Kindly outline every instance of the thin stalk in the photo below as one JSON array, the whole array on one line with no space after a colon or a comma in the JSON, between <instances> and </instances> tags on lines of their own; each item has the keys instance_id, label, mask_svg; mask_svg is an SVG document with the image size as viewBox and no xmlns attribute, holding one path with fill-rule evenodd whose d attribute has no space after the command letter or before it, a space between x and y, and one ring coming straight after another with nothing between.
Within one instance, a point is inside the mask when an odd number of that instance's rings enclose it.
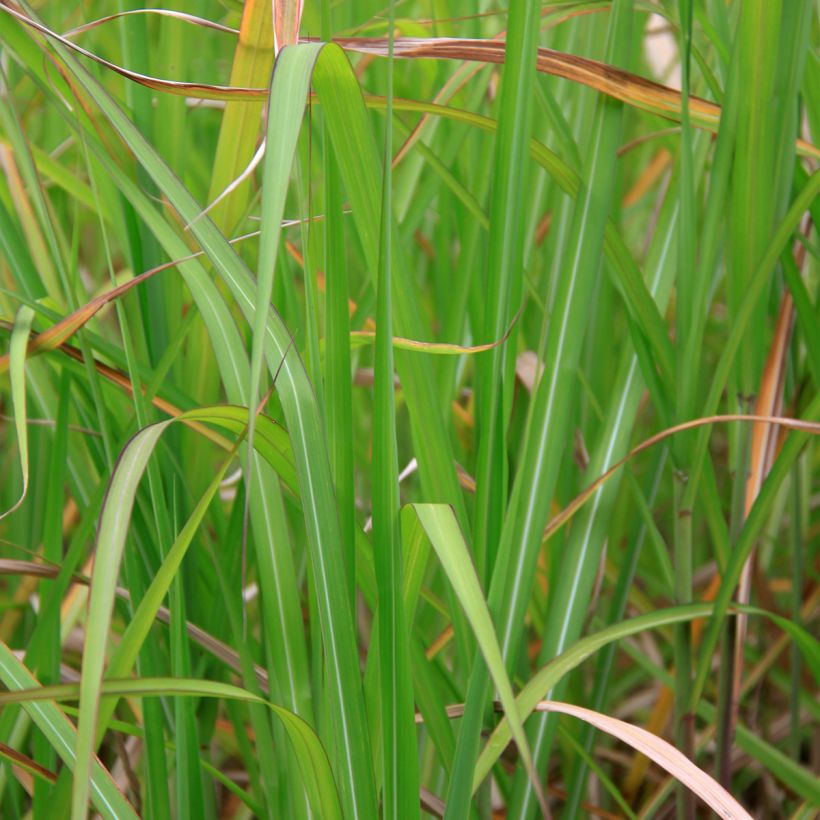
<instances>
[{"instance_id":1,"label":"thin stalk","mask_svg":"<svg viewBox=\"0 0 820 820\"><path fill-rule=\"evenodd\" d=\"M382 732L381 757L383 790L382 809L384 817L400 820L419 816L419 775L412 678L410 673L409 634L406 626L402 592L402 549L395 414L395 399L392 333L393 226L392 193L392 130L394 3L390 1L388 18L390 47L387 69L387 116L385 122L382 186L381 232L377 292L373 450L373 523L374 559L378 591L380 686L380 709Z\"/></svg>"},{"instance_id":2,"label":"thin stalk","mask_svg":"<svg viewBox=\"0 0 820 820\"><path fill-rule=\"evenodd\" d=\"M678 249L678 323L683 339L693 323L695 289L691 285L696 267L696 231L693 141L689 107L690 96L693 7L693 0L679 0L682 90L681 95L681 137L679 186L681 209ZM674 472L674 542L675 598L678 604L683 605L692 601L692 519L693 511L683 504L684 489L688 476L684 470ZM691 679L691 624L680 624L675 627L674 651L675 663L675 709L677 745L691 760L694 756L694 716L688 714L686 701ZM694 819L694 797L690 791L681 786L676 791L677 815L685 820ZM673 448L679 455L677 463L682 464L686 439L680 436L673 444ZM686 371L686 362L678 360L678 371Z\"/></svg>"},{"instance_id":3,"label":"thin stalk","mask_svg":"<svg viewBox=\"0 0 820 820\"><path fill-rule=\"evenodd\" d=\"M348 272L345 251L341 181L337 162L332 150L327 123L322 119L322 155L325 187L324 262L326 281L325 312L325 382L327 431L331 467L335 484L343 546L347 587L352 607L355 600L355 500L352 401ZM322 39L327 42L333 37L330 0L322 0Z\"/></svg>"},{"instance_id":4,"label":"thin stalk","mask_svg":"<svg viewBox=\"0 0 820 820\"><path fill-rule=\"evenodd\" d=\"M504 68L500 98L500 112L491 192L490 237L488 252L487 292L494 296L486 303L482 341L499 339L518 308L523 290L523 231L522 206L527 194L525 172L529 137L540 4L530 0L511 5L508 21ZM512 372L503 348L494 348L483 357L478 388L480 433L478 443L474 524L474 547L480 578L489 579L501 530L507 492L506 440ZM515 330L508 347L515 351Z\"/></svg>"}]
</instances>

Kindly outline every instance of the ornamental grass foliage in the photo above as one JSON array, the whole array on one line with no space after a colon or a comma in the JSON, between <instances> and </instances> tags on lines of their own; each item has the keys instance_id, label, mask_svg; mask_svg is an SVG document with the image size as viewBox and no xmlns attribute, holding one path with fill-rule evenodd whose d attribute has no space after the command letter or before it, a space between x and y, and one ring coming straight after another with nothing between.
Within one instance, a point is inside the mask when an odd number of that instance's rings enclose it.
<instances>
[{"instance_id":1,"label":"ornamental grass foliage","mask_svg":"<svg viewBox=\"0 0 820 820\"><path fill-rule=\"evenodd\" d=\"M818 726L820 331L818 298L820 93L818 5L807 0L349 0L184 0L149 8L133 2L1 0L0 28L0 815L4 818L415 818L651 817L810 818L820 808Z\"/></svg>"}]
</instances>

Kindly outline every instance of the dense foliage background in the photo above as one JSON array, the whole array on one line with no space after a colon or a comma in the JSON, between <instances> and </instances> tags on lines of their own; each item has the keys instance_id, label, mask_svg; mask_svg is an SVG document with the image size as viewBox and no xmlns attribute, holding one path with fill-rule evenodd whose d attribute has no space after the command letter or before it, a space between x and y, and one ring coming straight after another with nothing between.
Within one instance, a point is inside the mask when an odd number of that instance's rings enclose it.
<instances>
[{"instance_id":1,"label":"dense foliage background","mask_svg":"<svg viewBox=\"0 0 820 820\"><path fill-rule=\"evenodd\" d=\"M725 816L811 817L820 808L818 725L818 432L820 365L817 237L820 77L818 5L807 0L636 0L385 1L180 0L160 10L105 0L4 3L0 7L0 511L0 816L10 818L105 817L531 817L548 809L565 817L690 817L707 803Z\"/></svg>"}]
</instances>

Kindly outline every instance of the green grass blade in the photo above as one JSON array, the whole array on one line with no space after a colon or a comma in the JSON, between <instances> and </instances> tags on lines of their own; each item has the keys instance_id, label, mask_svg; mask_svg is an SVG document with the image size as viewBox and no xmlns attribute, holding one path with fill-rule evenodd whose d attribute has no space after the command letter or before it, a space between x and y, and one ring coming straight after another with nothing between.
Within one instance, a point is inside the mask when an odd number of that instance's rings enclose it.
<instances>
[{"instance_id":1,"label":"green grass blade","mask_svg":"<svg viewBox=\"0 0 820 820\"><path fill-rule=\"evenodd\" d=\"M576 203L562 272L557 287L553 315L550 319L545 360L548 364L537 390L529 428L530 434L527 453L513 489L513 498L502 536L498 565L501 571L494 574L490 592L491 607L497 615L499 635L505 658L510 662L518 650L525 609L541 541L557 479L563 445L567 441L571 391L570 373L577 366L586 320L586 306L590 298L603 244L605 227L612 202L612 183L617 165L616 153L621 127L621 107L601 99L598 104L588 162L586 183ZM607 60L623 65L629 50L632 9L629 0L614 5L608 33ZM512 818L529 815L532 794L525 779L519 777L510 808ZM538 749L540 765L550 750Z\"/></svg>"},{"instance_id":2,"label":"green grass blade","mask_svg":"<svg viewBox=\"0 0 820 820\"><path fill-rule=\"evenodd\" d=\"M131 672L141 646L147 638L157 612L171 587L190 544L234 457L240 439L216 473L206 492L199 500L192 514L186 522L168 551L157 573L135 611L121 639L112 653L106 671L106 676L110 678L124 677ZM114 712L116 704L113 700L104 702L100 708L100 724L105 725Z\"/></svg>"},{"instance_id":3,"label":"green grass blade","mask_svg":"<svg viewBox=\"0 0 820 820\"><path fill-rule=\"evenodd\" d=\"M291 339L277 314L268 314L265 353L272 374L280 369L278 387L291 435L308 531L308 540L318 584L322 628L328 657L330 679L334 682L328 693L336 718L331 727L337 734L337 765L351 771L340 779L348 806L368 816L374 804L367 753L363 750L368 735L361 728L364 718L351 617L341 584L341 551L337 519L334 511L333 493L322 426L302 363L291 349ZM119 108L64 48L60 54L112 123L131 146L161 190L165 192L185 221L191 223L201 210L196 202ZM256 291L247 268L210 220L204 218L192 224L192 230L248 318L252 320L256 310ZM302 47L293 47L289 53L299 53ZM316 57L319 50L307 47Z\"/></svg>"},{"instance_id":4,"label":"green grass blade","mask_svg":"<svg viewBox=\"0 0 820 820\"><path fill-rule=\"evenodd\" d=\"M314 85L327 118L327 122L369 271L378 271L381 180L379 155L368 125L362 94L343 52L337 46L328 45L314 73ZM409 360L409 354L402 352L396 355L397 368L403 384L411 418L413 443L427 497L453 504L461 521L466 522L466 512L462 494L457 483L451 446L441 414L439 397L435 394L435 382L428 363ZM418 296L413 289L401 255L394 260L394 324L397 335L412 339L430 339L423 319Z\"/></svg>"},{"instance_id":5,"label":"green grass blade","mask_svg":"<svg viewBox=\"0 0 820 820\"><path fill-rule=\"evenodd\" d=\"M820 192L820 170L810 176L792 202L788 210L774 232L766 252L748 285L715 368L708 394L701 407L704 416L714 414L718 407L722 393L726 386L735 357L741 345L744 334L754 314L755 308L781 253L799 224L805 212ZM708 442L708 434L704 429L698 437L691 461L692 466L689 476L686 493L682 505L684 509L692 509Z\"/></svg>"},{"instance_id":6,"label":"green grass blade","mask_svg":"<svg viewBox=\"0 0 820 820\"><path fill-rule=\"evenodd\" d=\"M539 660L543 664L567 650L581 635L602 552L618 498L620 481L616 479L599 489L579 513L570 532L559 563L556 577L562 579L550 597ZM591 480L601 474L627 453L641 396L644 390L637 356L634 352L625 350L621 356L599 441L591 454L586 474ZM677 238L678 204L670 198L666 202L659 218L656 243L651 250L647 266L651 273L650 289L656 294L660 306L664 307L670 297L675 271L674 260ZM540 720L533 742L535 750L549 745L549 739L554 730L556 719L548 715ZM549 699L564 699L561 690L549 693Z\"/></svg>"},{"instance_id":7,"label":"green grass blade","mask_svg":"<svg viewBox=\"0 0 820 820\"><path fill-rule=\"evenodd\" d=\"M75 805L88 798L82 791L79 778L89 769L79 763L90 749L93 755L97 723L104 727L113 712L116 703L110 702L99 705L99 695L102 682L102 667L113 605L117 577L137 487L148 460L160 437L171 424L189 417L185 414L178 419L157 423L137 434L122 453L106 495L98 531L98 559L95 563L89 607L89 618L93 619L89 625L84 656L78 744L78 765L75 781ZM131 669L162 601L177 577L180 564L231 461L230 457L223 465L172 546L160 570L142 601L110 661L108 676L124 675ZM212 417L206 408L194 411L190 416L205 421L218 421L226 418L247 423L247 411L216 408Z\"/></svg>"},{"instance_id":8,"label":"green grass blade","mask_svg":"<svg viewBox=\"0 0 820 820\"><path fill-rule=\"evenodd\" d=\"M347 598L343 584L342 552L323 428L316 413L315 398L311 392L302 394L303 404L309 401L311 409L310 426L313 446L321 449L321 478L323 502L312 509L306 504L305 511L321 521L322 529L333 528L333 574L319 579L321 586L332 588L336 603L331 608L326 602L322 620L332 676L337 678L339 688L331 687L333 708L339 718L332 723L337 737L337 765L348 770L341 780L347 810L355 814L372 812L373 801L366 751L366 733L353 728L364 719L352 634L352 614L349 602L340 603L339 596ZM304 111L310 78L323 47L319 44L285 48L279 57L273 79L264 176L268 182L263 199L263 233L261 239L260 275L254 305L267 305L270 300L287 180L281 169L291 166L301 119L299 111ZM261 310L256 315L251 369L251 396L256 396L263 347L270 348L264 332L268 318ZM301 476L303 501L308 502L314 494L305 485L305 478L314 479L318 465L304 462ZM311 391L300 362L299 369L299 391ZM284 360L282 376L289 376L288 347L279 353ZM290 115L280 123L283 107L289 107ZM322 575L328 570L315 562L314 570ZM249 442L253 433L252 421L249 431Z\"/></svg>"},{"instance_id":9,"label":"green grass blade","mask_svg":"<svg viewBox=\"0 0 820 820\"><path fill-rule=\"evenodd\" d=\"M79 761L74 753L78 735L73 725L62 711L52 702L47 700L42 702L28 702L24 707L34 722L45 735L68 767L76 772ZM108 772L94 757L86 773L90 778L90 794L94 807L105 817L114 820L132 818L136 820L138 815L119 790ZM39 685L37 681L4 642L0 642L0 674L7 689L11 691L25 689L30 690Z\"/></svg>"},{"instance_id":10,"label":"green grass blade","mask_svg":"<svg viewBox=\"0 0 820 820\"><path fill-rule=\"evenodd\" d=\"M529 775L537 786L538 781L528 743L519 714L489 610L483 595L477 574L462 533L451 508L445 505L415 504L412 508L418 516L467 616L506 714L509 716L510 731L518 746L520 754Z\"/></svg>"},{"instance_id":11,"label":"green grass blade","mask_svg":"<svg viewBox=\"0 0 820 820\"><path fill-rule=\"evenodd\" d=\"M90 775L93 765L99 707L99 693L103 672L114 598L123 550L133 508L136 485L144 470L156 443L168 423L154 425L140 432L121 456L108 488L103 506L97 537L96 557L89 600L86 637L81 676L81 692L72 801L72 819L81 820L87 815Z\"/></svg>"},{"instance_id":12,"label":"green grass blade","mask_svg":"<svg viewBox=\"0 0 820 820\"><path fill-rule=\"evenodd\" d=\"M254 312L249 393L250 407L258 405L265 345L265 333L271 299L282 218L287 194L289 179L307 96L312 68L322 46L309 46L303 49L290 49L280 54L271 84L266 136L266 150L263 169L264 187L262 203L259 270L254 303L258 309ZM251 415L248 432L247 475L253 476L253 449L255 430L255 414ZM253 491L253 487L248 485L248 497Z\"/></svg>"},{"instance_id":13,"label":"green grass blade","mask_svg":"<svg viewBox=\"0 0 820 820\"><path fill-rule=\"evenodd\" d=\"M160 696L222 698L259 704L268 707L284 726L302 768L301 772L313 807L319 817L343 818L328 758L319 739L309 725L295 714L239 687L226 683L187 678L156 677L104 681L100 690L103 697L135 696L140 697ZM46 687L36 687L36 681L27 676L35 685L19 691L0 694L0 703L21 702L34 712L39 709L49 712L56 709L51 700L75 700L82 697L81 687L76 684L62 684ZM105 814L111 817L136 817L131 808L120 815ZM0 645L0 656L4 661L6 653L11 654L5 645ZM120 802L115 808L128 805L120 795ZM95 768L104 772L98 762Z\"/></svg>"},{"instance_id":14,"label":"green grass blade","mask_svg":"<svg viewBox=\"0 0 820 820\"><path fill-rule=\"evenodd\" d=\"M497 297L486 304L482 341L498 340L519 307L523 292L524 202L527 196L527 149L530 133L540 3L526 0L510 6L504 68L501 79L499 123L492 174L490 206L490 227L486 280L487 291ZM474 548L480 578L486 583L490 577L503 521L507 482L506 430L510 407L514 366L515 334L508 349L494 348L481 359L478 382L479 431L476 472L476 502L474 516Z\"/></svg>"},{"instance_id":15,"label":"green grass blade","mask_svg":"<svg viewBox=\"0 0 820 820\"><path fill-rule=\"evenodd\" d=\"M26 397L26 378L25 373L26 353L34 311L23 304L18 310L11 336L9 352L11 385L14 419L20 463L21 483L20 495L10 508L0 515L0 520L15 511L24 501L27 495L29 480L29 457Z\"/></svg>"},{"instance_id":16,"label":"green grass blade","mask_svg":"<svg viewBox=\"0 0 820 820\"><path fill-rule=\"evenodd\" d=\"M564 677L581 663L602 648L615 641L649 630L691 621L713 614L715 607L711 604L688 604L642 615L613 625L578 641L570 648L541 669L526 685L516 698L518 717L525 719L530 715L539 701ZM514 735L512 728L505 719L499 723L482 751L476 767L474 789L488 776L493 766ZM739 611L770 618L794 638L805 653L816 665L820 660L819 649L808 633L783 618L753 607L738 607Z\"/></svg>"},{"instance_id":17,"label":"green grass blade","mask_svg":"<svg viewBox=\"0 0 820 820\"><path fill-rule=\"evenodd\" d=\"M702 642L694 683L689 694L689 709L693 710L702 695L709 672L710 660L717 644L724 619L729 607L744 565L756 543L779 488L805 443L805 435L794 433L787 439L760 490L740 533L722 577L721 586L715 601L715 609ZM815 396L804 412L805 418L812 420L820 417L820 396Z\"/></svg>"},{"instance_id":18,"label":"green grass blade","mask_svg":"<svg viewBox=\"0 0 820 820\"><path fill-rule=\"evenodd\" d=\"M387 71L388 90L382 183L382 201L379 264L377 287L373 431L373 537L378 599L379 637L379 691L380 699L382 780L383 788L382 811L385 818L410 818L419 816L419 793L418 758L412 682L409 659L409 632L405 619L402 576L402 540L399 499L392 330L393 324L394 229L393 222L392 132L393 62L391 53ZM392 48L394 9L390 2L390 35Z\"/></svg>"}]
</instances>

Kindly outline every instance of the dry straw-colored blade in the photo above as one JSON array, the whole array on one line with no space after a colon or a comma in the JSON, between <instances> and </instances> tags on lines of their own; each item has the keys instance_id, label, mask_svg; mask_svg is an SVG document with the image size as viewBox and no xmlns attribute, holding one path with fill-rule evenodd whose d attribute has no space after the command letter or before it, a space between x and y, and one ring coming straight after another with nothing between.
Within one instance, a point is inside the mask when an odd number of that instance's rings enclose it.
<instances>
[{"instance_id":1,"label":"dry straw-colored blade","mask_svg":"<svg viewBox=\"0 0 820 820\"><path fill-rule=\"evenodd\" d=\"M93 365L98 375L121 388L130 395L134 394L134 385L127 375L120 371L94 359ZM231 445L229 441L207 426L188 419L185 424L224 450L230 449ZM158 396L151 396L151 403L155 408L171 417L176 418L183 414L182 410L166 400ZM78 349L64 342L58 345L59 350L79 363L85 363L84 354ZM146 386L140 386L141 392L146 393Z\"/></svg>"},{"instance_id":2,"label":"dry straw-colored blade","mask_svg":"<svg viewBox=\"0 0 820 820\"><path fill-rule=\"evenodd\" d=\"M538 49L537 66L538 71L582 84L639 109L667 118L679 121L681 109L681 94L676 90L605 63L542 47ZM455 38L397 38L395 42L395 56L402 58L452 59L473 62L504 64L506 44L502 41ZM689 96L689 109L693 125L715 132L720 120L720 106L698 97ZM337 38L337 42L347 50L383 57L387 56L388 41L384 38ZM820 150L807 142L798 141L798 153L820 158Z\"/></svg>"},{"instance_id":3,"label":"dry straw-colored blade","mask_svg":"<svg viewBox=\"0 0 820 820\"><path fill-rule=\"evenodd\" d=\"M155 77L132 71L107 60L75 43L67 37L59 34L12 7L0 3L0 11L4 12L50 39L58 42L75 52L128 79L152 90L200 99L223 100L264 100L267 95L267 88L245 88L225 86L214 84L175 81Z\"/></svg>"},{"instance_id":4,"label":"dry straw-colored blade","mask_svg":"<svg viewBox=\"0 0 820 820\"><path fill-rule=\"evenodd\" d=\"M680 120L681 94L676 90L605 63L545 48L538 48L537 71L582 84L639 109L676 121ZM47 36L128 79L155 90L199 99L222 100L263 100L267 95L266 88L235 87L216 84L173 81L134 72L102 58L8 6L0 5L0 9ZM394 57L409 59L447 59L503 65L506 45L503 41L460 38L396 38L394 42ZM698 97L689 96L689 110L692 124L715 133L720 119L721 106ZM373 56L386 57L388 53L388 38L347 37L334 40L345 49ZM301 3L293 3L298 9L276 11L281 17L282 45L288 45L284 38L290 38L301 14ZM820 149L804 140L797 140L798 154L820 159Z\"/></svg>"},{"instance_id":5,"label":"dry straw-colored blade","mask_svg":"<svg viewBox=\"0 0 820 820\"><path fill-rule=\"evenodd\" d=\"M104 307L126 293L137 285L145 281L160 272L178 264L180 259L156 267L102 294L76 310L43 332L33 335L27 345L26 356L29 357L58 348L85 325ZM0 374L6 373L10 365L9 353L0 357Z\"/></svg>"},{"instance_id":6,"label":"dry straw-colored blade","mask_svg":"<svg viewBox=\"0 0 820 820\"><path fill-rule=\"evenodd\" d=\"M5 758L11 765L18 770L17 777L22 780L20 773L24 772L35 777L53 784L57 782L57 774L39 764L31 758L21 753L4 743L0 743L0 758Z\"/></svg>"},{"instance_id":7,"label":"dry straw-colored blade","mask_svg":"<svg viewBox=\"0 0 820 820\"><path fill-rule=\"evenodd\" d=\"M506 342L522 313L523 306L516 314L503 335L498 339L488 343L470 346L447 343L428 342L398 337L392 339L394 347L405 350L436 355L472 355L488 351L500 346ZM371 330L351 331L351 345L356 346L360 344L371 343L375 340L376 332Z\"/></svg>"},{"instance_id":8,"label":"dry straw-colored blade","mask_svg":"<svg viewBox=\"0 0 820 820\"><path fill-rule=\"evenodd\" d=\"M298 40L298 34L303 8L303 0L272 0L274 15L274 36L275 50L277 54L283 47L296 44Z\"/></svg>"},{"instance_id":9,"label":"dry straw-colored blade","mask_svg":"<svg viewBox=\"0 0 820 820\"><path fill-rule=\"evenodd\" d=\"M189 230L193 224L210 212L241 186L243 182L250 178L262 160L265 150L265 142L263 139L259 146L248 164L242 172L231 181L203 210L198 216L185 226L186 230Z\"/></svg>"},{"instance_id":10,"label":"dry straw-colored blade","mask_svg":"<svg viewBox=\"0 0 820 820\"><path fill-rule=\"evenodd\" d=\"M577 718L618 739L649 758L697 795L720 817L730 820L751 820L751 816L726 789L668 742L645 729L596 711L571 704L555 701L543 700L535 704L534 711L562 713ZM448 719L461 718L464 713L464 704L452 704L444 708ZM494 711L503 713L503 707L497 700L493 704ZM416 723L424 723L422 715L417 712Z\"/></svg>"},{"instance_id":11,"label":"dry straw-colored blade","mask_svg":"<svg viewBox=\"0 0 820 820\"><path fill-rule=\"evenodd\" d=\"M746 414L727 414L725 415L716 415L688 421L668 428L650 437L635 447L630 452L594 481L556 516L548 522L544 535L545 540L550 537L571 518L572 518L593 494L626 463L640 453L660 442L680 432L718 423L735 422L752 422L765 425L775 425L789 429L801 431L820 436L820 423L799 419L773 416Z\"/></svg>"},{"instance_id":12,"label":"dry straw-colored blade","mask_svg":"<svg viewBox=\"0 0 820 820\"><path fill-rule=\"evenodd\" d=\"M751 820L751 815L722 786L669 743L644 729L626 722L592 710L570 704L543 700L535 707L538 712L555 712L573 716L626 743L650 758L701 798L720 817L730 820Z\"/></svg>"},{"instance_id":13,"label":"dry straw-colored blade","mask_svg":"<svg viewBox=\"0 0 820 820\"><path fill-rule=\"evenodd\" d=\"M158 8L143 8L123 11L105 16L73 28L65 32L63 36L68 38L77 36L105 24L122 18L147 14L168 17L205 28L235 35L239 33L237 29L194 15L170 9Z\"/></svg>"}]
</instances>

